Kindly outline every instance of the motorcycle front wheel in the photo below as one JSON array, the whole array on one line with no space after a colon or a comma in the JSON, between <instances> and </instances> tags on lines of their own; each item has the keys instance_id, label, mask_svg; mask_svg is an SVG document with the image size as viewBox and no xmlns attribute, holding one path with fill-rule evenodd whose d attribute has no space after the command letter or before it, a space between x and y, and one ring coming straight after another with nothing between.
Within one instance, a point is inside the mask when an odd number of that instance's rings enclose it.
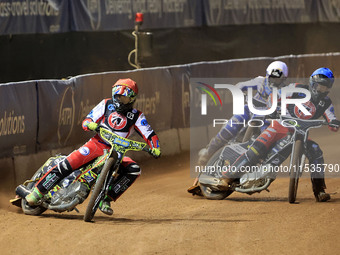
<instances>
[{"instance_id":1,"label":"motorcycle front wheel","mask_svg":"<svg viewBox=\"0 0 340 255\"><path fill-rule=\"evenodd\" d=\"M290 167L290 177L289 188L288 199L289 203L295 203L296 199L298 186L299 178L301 174L301 168L302 158L303 144L301 140L297 140L295 143L294 148L295 146L294 154L292 155L293 159L292 160L292 164Z\"/></svg>"},{"instance_id":2,"label":"motorcycle front wheel","mask_svg":"<svg viewBox=\"0 0 340 255\"><path fill-rule=\"evenodd\" d=\"M102 190L106 179L110 178L107 176L111 168L115 163L117 159L117 155L116 153L115 155L116 157L110 157L105 164L105 165L101 171L99 176L92 191L92 194L84 215L84 221L87 222L91 222L99 206L100 201L104 198L105 194Z\"/></svg>"}]
</instances>

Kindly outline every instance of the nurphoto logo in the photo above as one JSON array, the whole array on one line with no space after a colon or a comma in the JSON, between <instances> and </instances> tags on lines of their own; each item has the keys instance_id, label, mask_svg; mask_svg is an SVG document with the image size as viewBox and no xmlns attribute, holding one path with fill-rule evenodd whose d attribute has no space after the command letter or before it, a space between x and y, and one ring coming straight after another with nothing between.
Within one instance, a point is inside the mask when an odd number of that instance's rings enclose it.
<instances>
[{"instance_id":1,"label":"nurphoto logo","mask_svg":"<svg viewBox=\"0 0 340 255\"><path fill-rule=\"evenodd\" d=\"M309 101L311 97L310 91L308 89L292 87L289 86L281 88L281 115L287 115L287 105L290 104L295 105L303 114L307 116L312 115L306 108L303 104ZM245 96L241 89L233 85L227 84L214 84L214 87L210 86L207 86L207 84L201 83L200 84L204 85L212 90L219 100L222 107L222 102L220 97L215 89L227 89L231 92L232 96L233 110L233 114L244 114L244 102ZM270 109L255 109L253 102L253 90L250 86L247 90L247 102L250 112L257 115L269 115L273 113L277 110L278 106L278 90L275 86L272 91L272 103ZM211 93L206 89L199 87L202 91L207 93L207 94L201 94L201 115L207 115L207 95L208 94L213 100L217 106L216 101ZM288 96L294 93L301 93L305 95L305 97L296 99L290 98Z\"/></svg>"}]
</instances>

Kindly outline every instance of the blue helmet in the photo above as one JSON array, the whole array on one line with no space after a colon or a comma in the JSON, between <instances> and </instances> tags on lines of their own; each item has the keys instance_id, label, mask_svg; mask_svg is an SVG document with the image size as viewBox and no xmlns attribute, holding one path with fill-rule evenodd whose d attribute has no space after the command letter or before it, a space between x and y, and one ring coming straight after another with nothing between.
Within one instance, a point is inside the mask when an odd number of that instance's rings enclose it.
<instances>
[{"instance_id":1,"label":"blue helmet","mask_svg":"<svg viewBox=\"0 0 340 255\"><path fill-rule=\"evenodd\" d=\"M327 96L334 82L334 76L332 71L328 68L323 67L314 71L310 77L310 89L312 98L316 100L320 100Z\"/></svg>"}]
</instances>

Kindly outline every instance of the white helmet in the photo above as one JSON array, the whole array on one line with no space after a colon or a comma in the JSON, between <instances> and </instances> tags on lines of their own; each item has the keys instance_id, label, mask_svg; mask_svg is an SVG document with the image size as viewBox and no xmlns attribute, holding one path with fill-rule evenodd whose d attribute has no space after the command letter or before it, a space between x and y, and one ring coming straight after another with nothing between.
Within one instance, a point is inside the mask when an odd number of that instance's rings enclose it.
<instances>
[{"instance_id":1,"label":"white helmet","mask_svg":"<svg viewBox=\"0 0 340 255\"><path fill-rule=\"evenodd\" d=\"M288 76L288 68L286 64L284 62L280 61L274 61L267 67L266 72L266 76L269 80L269 84L275 86L279 87L284 81Z\"/></svg>"}]
</instances>

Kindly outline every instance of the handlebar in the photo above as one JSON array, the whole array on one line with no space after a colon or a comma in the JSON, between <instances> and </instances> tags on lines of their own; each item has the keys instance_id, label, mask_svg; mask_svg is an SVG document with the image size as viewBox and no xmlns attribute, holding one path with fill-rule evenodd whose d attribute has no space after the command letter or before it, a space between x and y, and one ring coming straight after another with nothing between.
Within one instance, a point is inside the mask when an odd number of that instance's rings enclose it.
<instances>
[{"instance_id":1,"label":"handlebar","mask_svg":"<svg viewBox=\"0 0 340 255\"><path fill-rule=\"evenodd\" d=\"M283 121L287 120L291 120L297 122L299 124L304 124L308 126L315 126L328 125L328 122L324 120L314 119L302 119L294 117L290 117L282 116L279 118Z\"/></svg>"},{"instance_id":2,"label":"handlebar","mask_svg":"<svg viewBox=\"0 0 340 255\"><path fill-rule=\"evenodd\" d=\"M151 153L152 149L150 148L144 147L142 150L150 154L151 156L152 154Z\"/></svg>"},{"instance_id":3,"label":"handlebar","mask_svg":"<svg viewBox=\"0 0 340 255\"><path fill-rule=\"evenodd\" d=\"M114 150L125 153L126 152L130 150L135 151L143 151L147 152L151 155L151 150L145 142L141 142L132 140L129 139L118 135L113 132L108 128L104 126L98 126L95 131L105 142L111 145Z\"/></svg>"},{"instance_id":4,"label":"handlebar","mask_svg":"<svg viewBox=\"0 0 340 255\"><path fill-rule=\"evenodd\" d=\"M324 125L328 125L328 122L324 120L312 119L307 120L291 117L280 116L282 117L280 119L283 121L281 122L286 121L285 124L289 126L290 124L291 126L290 127L295 129L295 134L301 136L301 135L307 139L306 137L308 136L308 131L312 128L318 128ZM290 122L287 121L291 120L290 121Z\"/></svg>"},{"instance_id":5,"label":"handlebar","mask_svg":"<svg viewBox=\"0 0 340 255\"><path fill-rule=\"evenodd\" d=\"M98 125L98 127L93 131L95 132L105 141L115 148L116 151L124 152L124 153L129 150L139 151L143 151L146 152L155 157L152 153L152 149L144 142L140 142L128 139L118 135L112 132L111 130L104 126L100 125Z\"/></svg>"}]
</instances>

